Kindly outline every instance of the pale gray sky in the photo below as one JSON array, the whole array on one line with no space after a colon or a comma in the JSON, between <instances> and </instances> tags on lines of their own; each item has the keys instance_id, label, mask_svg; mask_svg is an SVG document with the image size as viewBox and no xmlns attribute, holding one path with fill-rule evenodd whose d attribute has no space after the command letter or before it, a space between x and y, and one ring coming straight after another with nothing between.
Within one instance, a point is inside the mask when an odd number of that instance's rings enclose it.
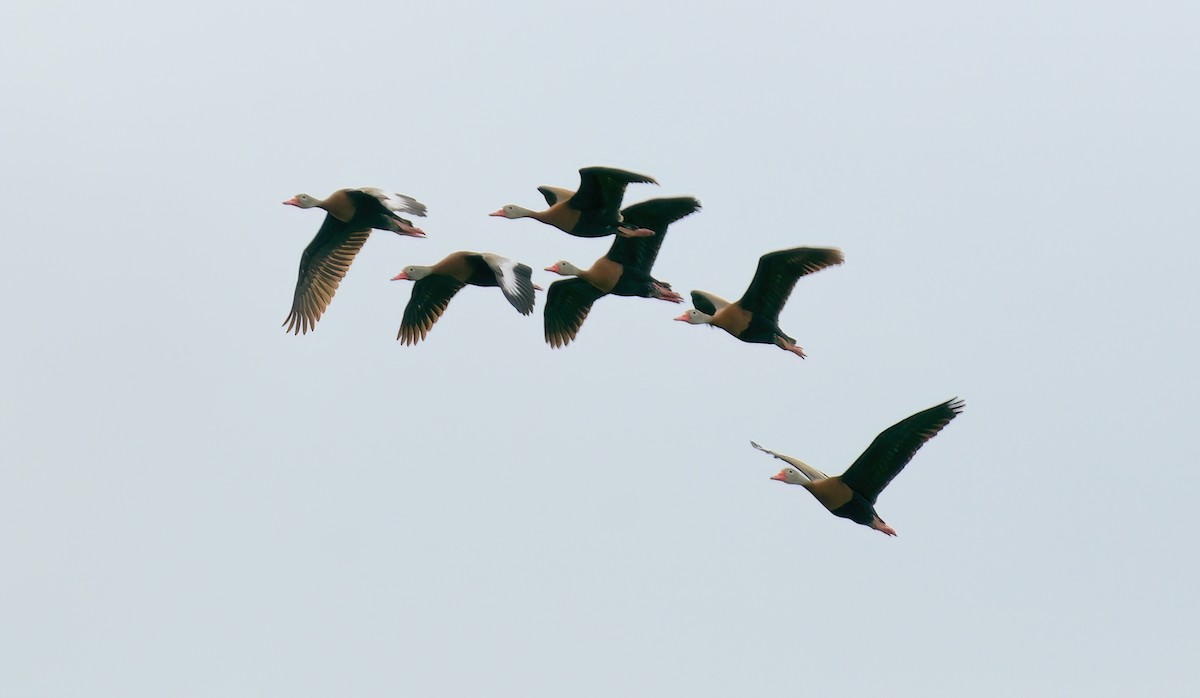
<instances>
[{"instance_id":1,"label":"pale gray sky","mask_svg":"<svg viewBox=\"0 0 1200 698\"><path fill-rule=\"evenodd\" d=\"M7 214L0 268L8 310L0 420L0 694L7 696L763 696L863 692L892 696L1182 695L1197 689L1193 453L1184 447L1195 417L1200 85L1199 11L1188 3L1037 2L679 3L248 3L88 3L16 1L0 8L0 200ZM626 200L695 194L705 209L673 227L654 273L677 287L739 297L763 252L804 244L842 247L847 263L800 281L780 324L808 350L809 360L671 320L680 308L644 299L604 298L566 351L543 345L540 312L522 319L495 290L465 289L422 345L402 348L393 338L411 286L388 278L459 248L498 252L540 268L560 259L590 263L610 241L576 239L535 223L485 217L505 202L538 206L537 184L575 187L577 168L598 163L655 175L663 186L631 185ZM322 215L279 205L288 196L367 184L411 194L429 205L426 241L379 234L369 240L314 334L283 333L299 257ZM878 502L895 540L828 515L800 489L768 481L778 465L748 447L750 438L838 474L889 424L958 394L968 409L923 449Z\"/></svg>"}]
</instances>

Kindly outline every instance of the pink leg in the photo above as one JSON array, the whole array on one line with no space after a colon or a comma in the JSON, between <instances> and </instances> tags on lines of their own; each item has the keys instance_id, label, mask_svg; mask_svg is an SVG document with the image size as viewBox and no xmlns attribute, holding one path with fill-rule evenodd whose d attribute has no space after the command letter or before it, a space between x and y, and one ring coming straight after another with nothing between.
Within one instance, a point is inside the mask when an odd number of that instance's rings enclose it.
<instances>
[{"instance_id":1,"label":"pink leg","mask_svg":"<svg viewBox=\"0 0 1200 698\"><path fill-rule=\"evenodd\" d=\"M667 287L659 283L653 283L653 290L656 294L655 297L664 300L675 303L683 303L683 297L679 294L671 290Z\"/></svg>"},{"instance_id":2,"label":"pink leg","mask_svg":"<svg viewBox=\"0 0 1200 698\"><path fill-rule=\"evenodd\" d=\"M401 222L397 222L397 232L403 235L418 237L426 237L424 231L414 226Z\"/></svg>"},{"instance_id":3,"label":"pink leg","mask_svg":"<svg viewBox=\"0 0 1200 698\"><path fill-rule=\"evenodd\" d=\"M790 343L786 340L780 337L776 337L776 342L779 347L785 350L793 353L803 359L807 356L799 345Z\"/></svg>"},{"instance_id":4,"label":"pink leg","mask_svg":"<svg viewBox=\"0 0 1200 698\"><path fill-rule=\"evenodd\" d=\"M624 237L646 237L656 235L655 231L647 228L632 228L625 226L618 226L617 230L618 234Z\"/></svg>"},{"instance_id":5,"label":"pink leg","mask_svg":"<svg viewBox=\"0 0 1200 698\"><path fill-rule=\"evenodd\" d=\"M897 535L896 531L876 516L870 525L871 529L872 528L893 537Z\"/></svg>"}]
</instances>

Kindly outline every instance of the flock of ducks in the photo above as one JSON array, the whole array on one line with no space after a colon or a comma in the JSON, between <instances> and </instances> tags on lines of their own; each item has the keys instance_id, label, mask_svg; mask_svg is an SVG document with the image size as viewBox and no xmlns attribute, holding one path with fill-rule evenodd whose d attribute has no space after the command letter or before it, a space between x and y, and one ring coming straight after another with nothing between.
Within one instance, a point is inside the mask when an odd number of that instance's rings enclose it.
<instances>
[{"instance_id":1,"label":"flock of ducks","mask_svg":"<svg viewBox=\"0 0 1200 698\"><path fill-rule=\"evenodd\" d=\"M621 208L628 184L658 184L652 177L609 167L589 167L579 170L580 182L576 191L546 186L538 187L549 208L537 212L511 203L488 215L511 219L530 218L581 238L614 237L608 252L586 269L561 260L545 270L568 278L550 284L544 306L545 342L556 348L567 346L577 336L593 304L606 295L641 297L681 304L683 297L650 273L671 225L702 208L694 197L656 198ZM426 233L400 214L424 218L427 208L413 197L366 187L338 190L323 200L302 193L282 203L300 208L320 208L327 212L319 231L302 254L291 310L284 324L286 331L302 334L312 330L329 305L343 277L372 230L389 231L401 236L424 237ZM963 410L965 402L956 398L912 415L883 431L842 475L831 477L801 461L751 443L753 447L789 464L770 479L804 487L831 513L895 537L896 532L879 517L874 507L878 495L915 455L916 451ZM804 359L803 349L779 327L779 315L799 278L845 261L841 252L833 248L798 247L763 254L747 289L735 303L703 291L691 290L692 307L674 320L719 327L742 342L775 345ZM496 287L521 315L532 314L540 287L533 283L531 267L495 254L457 251L430 266L409 265L392 279L414 282L396 339L409 346L425 339L456 293L465 286Z\"/></svg>"}]
</instances>

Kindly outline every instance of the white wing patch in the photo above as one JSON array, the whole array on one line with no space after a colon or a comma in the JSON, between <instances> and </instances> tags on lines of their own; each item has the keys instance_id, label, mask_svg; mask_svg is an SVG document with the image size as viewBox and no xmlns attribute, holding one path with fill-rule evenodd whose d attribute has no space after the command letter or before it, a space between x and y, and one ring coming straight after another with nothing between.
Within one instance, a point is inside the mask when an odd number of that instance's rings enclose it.
<instances>
[{"instance_id":1,"label":"white wing patch","mask_svg":"<svg viewBox=\"0 0 1200 698\"><path fill-rule=\"evenodd\" d=\"M806 479L811 482L827 479L827 475L815 468L797 459L779 453L761 446L753 441L749 441L752 447L787 463L793 467L789 470L793 470Z\"/></svg>"},{"instance_id":2,"label":"white wing patch","mask_svg":"<svg viewBox=\"0 0 1200 698\"><path fill-rule=\"evenodd\" d=\"M526 315L531 314L534 304L535 296L531 276L531 267L491 253L482 253L481 256L495 274L500 289L508 300L521 314Z\"/></svg>"},{"instance_id":3,"label":"white wing patch","mask_svg":"<svg viewBox=\"0 0 1200 698\"><path fill-rule=\"evenodd\" d=\"M701 296L710 302L714 307L716 311L729 305L729 302L713 294L703 291L696 290L692 292Z\"/></svg>"},{"instance_id":4,"label":"white wing patch","mask_svg":"<svg viewBox=\"0 0 1200 698\"><path fill-rule=\"evenodd\" d=\"M564 188L547 186L542 186L538 188L544 195L548 193L554 196L554 201L549 204L553 205L567 200L574 196L576 192Z\"/></svg>"},{"instance_id":5,"label":"white wing patch","mask_svg":"<svg viewBox=\"0 0 1200 698\"><path fill-rule=\"evenodd\" d=\"M507 295L511 295L517 292L517 286L515 276L515 271L516 263L506 258L489 253L483 253L483 257L496 274L498 280L503 291Z\"/></svg>"},{"instance_id":6,"label":"white wing patch","mask_svg":"<svg viewBox=\"0 0 1200 698\"><path fill-rule=\"evenodd\" d=\"M381 189L372 187L362 187L356 190L377 198L385 207L394 212L408 213L420 217L425 217L427 213L427 207L412 197L397 193L389 193Z\"/></svg>"}]
</instances>

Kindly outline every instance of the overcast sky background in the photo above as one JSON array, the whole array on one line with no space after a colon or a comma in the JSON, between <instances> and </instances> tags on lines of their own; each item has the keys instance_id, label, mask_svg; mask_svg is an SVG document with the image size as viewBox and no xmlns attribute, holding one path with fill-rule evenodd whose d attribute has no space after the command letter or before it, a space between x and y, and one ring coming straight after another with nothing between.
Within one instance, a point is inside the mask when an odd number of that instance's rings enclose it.
<instances>
[{"instance_id":1,"label":"overcast sky background","mask_svg":"<svg viewBox=\"0 0 1200 698\"><path fill-rule=\"evenodd\" d=\"M90 3L19 0L0 9L0 202L7 213L0 267L6 311L0 433L0 694L7 696L749 696L866 693L894 696L1182 695L1197 688L1196 516L1195 420L1200 160L1200 12L1189 3L1037 2L679 3ZM801 279L780 321L809 359L672 321L680 307L643 299L601 299L574 345L555 352L542 343L541 312L520 318L495 289L464 289L422 345L404 348L393 339L412 285L387 280L407 264L430 264L455 249L493 251L541 268L561 259L590 264L610 243L484 215L509 202L541 208L537 185L577 186L577 168L600 163L654 175L662 186L631 185L625 201L695 194L705 209L671 228L654 273L677 288L739 298L764 252L801 245L840 246L847 263ZM299 256L324 214L281 206L283 198L369 184L413 195L429 206L426 241L376 233L367 243L313 334L284 334ZM895 540L829 515L801 489L768 481L779 465L748 447L751 439L838 474L889 424L958 394L967 411L924 447L878 502Z\"/></svg>"}]
</instances>

